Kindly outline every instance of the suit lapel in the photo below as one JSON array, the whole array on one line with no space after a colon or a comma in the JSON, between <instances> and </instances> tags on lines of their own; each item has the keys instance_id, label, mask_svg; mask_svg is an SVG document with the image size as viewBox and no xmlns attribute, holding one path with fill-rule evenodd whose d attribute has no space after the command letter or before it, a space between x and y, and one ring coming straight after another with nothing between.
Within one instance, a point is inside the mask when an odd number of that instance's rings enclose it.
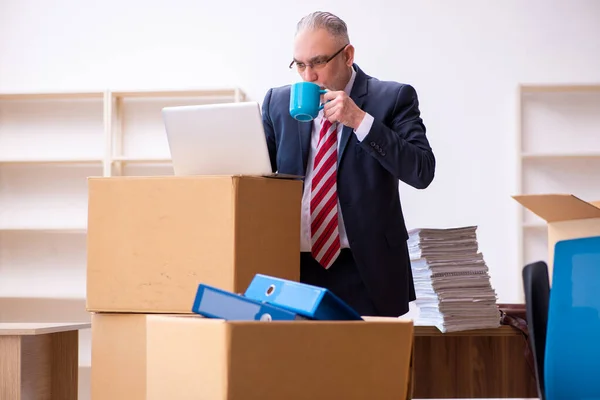
<instances>
[{"instance_id":1,"label":"suit lapel","mask_svg":"<svg viewBox=\"0 0 600 400\"><path fill-rule=\"evenodd\" d=\"M301 150L302 164L302 168L303 174L306 174L307 164L311 138L312 127L313 123L312 122L298 122L298 127L300 144Z\"/></svg>"},{"instance_id":2,"label":"suit lapel","mask_svg":"<svg viewBox=\"0 0 600 400\"><path fill-rule=\"evenodd\" d=\"M351 92L350 97L355 103L358 107L362 109L364 97L367 93L367 83L368 77L355 63L356 75L355 80ZM340 143L338 161L338 166L341 161L350 138L352 132L352 128L344 126L342 132Z\"/></svg>"}]
</instances>

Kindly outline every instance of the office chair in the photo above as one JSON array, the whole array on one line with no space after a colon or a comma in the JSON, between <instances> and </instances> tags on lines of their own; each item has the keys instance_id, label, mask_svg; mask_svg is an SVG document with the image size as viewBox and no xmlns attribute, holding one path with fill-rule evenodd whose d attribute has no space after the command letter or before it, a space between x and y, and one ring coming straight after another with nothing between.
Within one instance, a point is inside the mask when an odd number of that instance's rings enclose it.
<instances>
[{"instance_id":1,"label":"office chair","mask_svg":"<svg viewBox=\"0 0 600 400\"><path fill-rule=\"evenodd\" d=\"M526 265L523 269L522 274L524 289L527 321L528 337L533 354L535 374L539 399L545 400L545 387L544 372L547 326L549 304L550 288L548 270L547 264L543 260Z\"/></svg>"},{"instance_id":2,"label":"office chair","mask_svg":"<svg viewBox=\"0 0 600 400\"><path fill-rule=\"evenodd\" d=\"M552 289L549 304L544 371L545 395L546 400L600 400L600 236L559 241L555 247L555 252Z\"/></svg>"}]
</instances>

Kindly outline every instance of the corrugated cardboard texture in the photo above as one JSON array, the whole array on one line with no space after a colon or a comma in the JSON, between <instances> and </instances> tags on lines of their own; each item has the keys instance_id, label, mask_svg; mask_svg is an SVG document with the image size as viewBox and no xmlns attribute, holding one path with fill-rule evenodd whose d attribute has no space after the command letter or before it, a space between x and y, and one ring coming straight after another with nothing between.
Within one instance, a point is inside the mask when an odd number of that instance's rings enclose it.
<instances>
[{"instance_id":1,"label":"corrugated cardboard texture","mask_svg":"<svg viewBox=\"0 0 600 400\"><path fill-rule=\"evenodd\" d=\"M229 365L228 352L229 333L227 324L220 320L209 319L203 320L200 329L196 325L189 327L196 319L178 319L176 324L162 323L155 324L152 317L148 321L148 344L147 385L150 389L147 399L216 399L226 399L228 369Z\"/></svg>"},{"instance_id":2,"label":"corrugated cardboard texture","mask_svg":"<svg viewBox=\"0 0 600 400\"><path fill-rule=\"evenodd\" d=\"M256 272L299 281L300 211L302 185L300 181L254 177L133 177L89 178L87 252L87 310L99 312L127 312L190 313L197 287L200 282L236 292L243 292Z\"/></svg>"},{"instance_id":3,"label":"corrugated cardboard texture","mask_svg":"<svg viewBox=\"0 0 600 400\"><path fill-rule=\"evenodd\" d=\"M234 178L235 192L235 214L233 220L235 224L235 253L235 263L233 288L238 292L243 292L259 270L265 275L278 276L286 275L287 279L298 281L300 268L300 222L302 187L302 183L298 181L262 178L246 178Z\"/></svg>"},{"instance_id":4,"label":"corrugated cardboard texture","mask_svg":"<svg viewBox=\"0 0 600 400\"><path fill-rule=\"evenodd\" d=\"M104 400L108 399L119 400L123 399L132 400L146 400L146 315L92 314L92 341L91 400Z\"/></svg>"},{"instance_id":5,"label":"corrugated cardboard texture","mask_svg":"<svg viewBox=\"0 0 600 400\"><path fill-rule=\"evenodd\" d=\"M573 195L567 194L541 194L537 195L527 195L513 196L514 199L531 211L548 222L548 258L547 262L549 270L549 277L552 281L553 270L554 254L555 245L558 241L571 239L582 238L600 235L600 202L587 202Z\"/></svg>"},{"instance_id":6,"label":"corrugated cardboard texture","mask_svg":"<svg viewBox=\"0 0 600 400\"><path fill-rule=\"evenodd\" d=\"M410 362L413 344L413 326L411 321L353 321L237 322L175 317L148 316L147 347L148 377L147 395L150 400L162 400L168 398L205 400L270 399L312 399L392 399L407 398Z\"/></svg>"},{"instance_id":7,"label":"corrugated cardboard texture","mask_svg":"<svg viewBox=\"0 0 600 400\"><path fill-rule=\"evenodd\" d=\"M414 341L411 350L410 363L409 372L409 376L407 380L407 385L406 400L412 400L414 395L414 377L415 379L414 370Z\"/></svg>"},{"instance_id":8,"label":"corrugated cardboard texture","mask_svg":"<svg viewBox=\"0 0 600 400\"><path fill-rule=\"evenodd\" d=\"M562 194L544 194L540 195L527 195L513 196L513 198L534 213L548 222L555 222L591 218L600 218L600 209L594 205L584 201L572 195Z\"/></svg>"}]
</instances>

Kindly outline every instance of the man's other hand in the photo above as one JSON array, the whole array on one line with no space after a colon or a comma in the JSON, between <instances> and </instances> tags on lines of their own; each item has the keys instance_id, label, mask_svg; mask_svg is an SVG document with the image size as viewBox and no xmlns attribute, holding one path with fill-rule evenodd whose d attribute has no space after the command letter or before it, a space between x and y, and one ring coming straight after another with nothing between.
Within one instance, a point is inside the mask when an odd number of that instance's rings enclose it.
<instances>
[{"instance_id":1,"label":"man's other hand","mask_svg":"<svg viewBox=\"0 0 600 400\"><path fill-rule=\"evenodd\" d=\"M327 91L323 96L324 101L326 102L323 109L325 118L327 118L331 123L338 122L353 129L357 129L364 117L366 113L358 107L352 99L343 91Z\"/></svg>"}]
</instances>

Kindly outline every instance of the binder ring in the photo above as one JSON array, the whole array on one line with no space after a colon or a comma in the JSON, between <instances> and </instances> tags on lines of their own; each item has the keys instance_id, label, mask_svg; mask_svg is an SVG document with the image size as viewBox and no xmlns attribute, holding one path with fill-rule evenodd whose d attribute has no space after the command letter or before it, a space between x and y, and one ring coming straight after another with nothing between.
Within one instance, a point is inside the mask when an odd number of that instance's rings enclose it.
<instances>
[{"instance_id":1,"label":"binder ring","mask_svg":"<svg viewBox=\"0 0 600 400\"><path fill-rule=\"evenodd\" d=\"M266 295L269 296L273 293L275 289L275 285L273 284L272 284L267 288L266 293Z\"/></svg>"},{"instance_id":2,"label":"binder ring","mask_svg":"<svg viewBox=\"0 0 600 400\"><path fill-rule=\"evenodd\" d=\"M266 313L262 315L261 314L260 321L272 321L272 317L271 316L269 313Z\"/></svg>"}]
</instances>

